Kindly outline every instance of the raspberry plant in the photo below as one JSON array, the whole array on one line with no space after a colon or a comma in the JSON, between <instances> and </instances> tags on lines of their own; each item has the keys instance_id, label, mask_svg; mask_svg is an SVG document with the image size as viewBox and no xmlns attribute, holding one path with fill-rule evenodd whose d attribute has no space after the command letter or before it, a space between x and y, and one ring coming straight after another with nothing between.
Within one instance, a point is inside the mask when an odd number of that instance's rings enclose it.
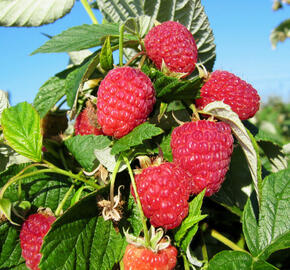
<instances>
[{"instance_id":1,"label":"raspberry plant","mask_svg":"<svg viewBox=\"0 0 290 270\"><path fill-rule=\"evenodd\" d=\"M10 107L7 96L1 90L0 193L0 269L28 269L32 260L34 269L196 269L222 270L229 269L289 269L286 249L290 247L289 168L285 144L268 132L260 129L247 119L241 120L235 112L236 106L247 107L242 93L235 93L235 85L227 85L226 98L213 99L199 109L195 101L201 97L201 90L214 66L215 54L214 37L207 17L199 0L157 1L99 0L90 4L81 0L94 24L73 27L53 37L32 53L72 52L79 56L84 50L97 47L93 53L85 52L86 58L49 78L41 87L32 104L25 102ZM33 14L29 1L0 1L0 24L6 26L36 26L54 21L68 13L74 4L73 0L58 1L51 7L44 4L44 0L33 1L40 6ZM162 46L157 48L163 56L163 50L170 50L169 63L164 59L156 66L146 51L146 35L151 29L167 21L184 26L194 36L170 32L176 42L167 42L167 37L162 36ZM26 242L21 232L40 208L53 213L53 224L40 236L41 249L31 253L21 250ZM178 46L184 46L186 36L190 36L194 65L184 71L170 69L181 59L187 59ZM92 7L100 10L105 20L101 25L96 22ZM255 97L253 106L255 112L259 106L259 98ZM130 70L129 74L118 74L117 70ZM113 57L113 51L118 51L119 61ZM103 122L97 119L102 114L107 116ZM46 225L40 221L35 230ZM11 15L11 9L22 11ZM158 35L152 38L158 44ZM195 127L187 131L186 126Z\"/></svg>"}]
</instances>

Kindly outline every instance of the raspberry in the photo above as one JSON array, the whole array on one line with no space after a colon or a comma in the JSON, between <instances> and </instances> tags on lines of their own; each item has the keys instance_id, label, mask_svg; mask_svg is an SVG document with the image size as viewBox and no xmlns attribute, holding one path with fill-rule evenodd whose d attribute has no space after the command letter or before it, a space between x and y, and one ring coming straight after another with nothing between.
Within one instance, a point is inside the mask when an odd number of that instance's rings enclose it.
<instances>
[{"instance_id":1,"label":"raspberry","mask_svg":"<svg viewBox=\"0 0 290 270\"><path fill-rule=\"evenodd\" d=\"M229 125L223 122L217 122L202 120L192 122L188 122L174 129L171 136L171 144L173 159L174 162L192 175L189 186L189 190L191 194L198 194L206 187L206 196L209 196L218 191L224 179L228 169L233 148L233 138L231 134L231 129Z\"/></svg>"},{"instance_id":2,"label":"raspberry","mask_svg":"<svg viewBox=\"0 0 290 270\"><path fill-rule=\"evenodd\" d=\"M135 176L137 189L145 216L150 219L150 223L155 227L163 226L166 229L172 229L179 226L188 213L188 200L189 196L187 186L189 176L181 169L172 163L167 162L157 166L150 166L143 170L142 173ZM133 190L131 186L131 193L135 195Z\"/></svg>"},{"instance_id":3,"label":"raspberry","mask_svg":"<svg viewBox=\"0 0 290 270\"><path fill-rule=\"evenodd\" d=\"M230 105L232 110L237 113L241 120L245 120L250 118L254 116L259 109L260 98L256 90L249 84L235 75L229 72L225 71L219 70L212 72L207 82L202 87L200 92L201 98L196 100L196 103L199 108L202 109L208 104L214 101L222 101L227 104Z\"/></svg>"},{"instance_id":4,"label":"raspberry","mask_svg":"<svg viewBox=\"0 0 290 270\"><path fill-rule=\"evenodd\" d=\"M123 259L124 267L125 270L171 270L175 267L177 260L177 249L170 245L165 249L160 250L156 253L144 247L137 247L133 244L129 244L126 249Z\"/></svg>"},{"instance_id":5,"label":"raspberry","mask_svg":"<svg viewBox=\"0 0 290 270\"><path fill-rule=\"evenodd\" d=\"M184 77L189 75L195 69L195 65L197 61L197 54L198 56L197 47L195 41L192 35L188 29L180 23L172 21L168 21L152 28L146 36L144 41L147 55L154 63L158 69L161 69L163 59L170 72L187 73Z\"/></svg>"},{"instance_id":6,"label":"raspberry","mask_svg":"<svg viewBox=\"0 0 290 270\"><path fill-rule=\"evenodd\" d=\"M127 134L136 127L146 121L147 117L152 111L156 100L155 95L155 91L149 78L144 73L137 69L130 67L121 67L113 69L109 72L101 83L98 91L97 106L97 114L98 122L100 125L104 134L118 138L120 138Z\"/></svg>"},{"instance_id":7,"label":"raspberry","mask_svg":"<svg viewBox=\"0 0 290 270\"><path fill-rule=\"evenodd\" d=\"M98 126L96 114L93 108L91 107L86 107L77 117L74 125L75 131L75 135L88 135L92 134L97 135L101 135L103 134L101 130Z\"/></svg>"},{"instance_id":8,"label":"raspberry","mask_svg":"<svg viewBox=\"0 0 290 270\"><path fill-rule=\"evenodd\" d=\"M26 266L30 269L35 270L39 270L38 266L41 259L41 255L40 251L43 241L44 236L46 235L56 218L53 216L48 216L43 214L37 213L38 214L33 214L29 216L27 220L23 224L20 234L20 242L22 250L22 255L26 262Z\"/></svg>"}]
</instances>

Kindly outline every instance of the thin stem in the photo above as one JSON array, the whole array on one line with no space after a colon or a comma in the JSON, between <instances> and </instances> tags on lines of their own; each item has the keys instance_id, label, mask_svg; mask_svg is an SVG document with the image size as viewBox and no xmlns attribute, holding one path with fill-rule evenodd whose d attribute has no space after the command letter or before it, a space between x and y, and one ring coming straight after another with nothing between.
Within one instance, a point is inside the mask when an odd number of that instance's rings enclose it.
<instances>
[{"instance_id":1,"label":"thin stem","mask_svg":"<svg viewBox=\"0 0 290 270\"><path fill-rule=\"evenodd\" d=\"M146 53L143 51L141 51L136 54L130 59L129 59L125 65L125 66L129 66L133 61L141 55L144 55Z\"/></svg>"},{"instance_id":2,"label":"thin stem","mask_svg":"<svg viewBox=\"0 0 290 270\"><path fill-rule=\"evenodd\" d=\"M187 259L185 255L183 253L182 256L184 264L184 270L190 270L190 267Z\"/></svg>"},{"instance_id":3,"label":"thin stem","mask_svg":"<svg viewBox=\"0 0 290 270\"><path fill-rule=\"evenodd\" d=\"M68 99L64 99L55 109L54 111L56 111L60 110L61 107L64 103L65 105L65 103L67 100Z\"/></svg>"},{"instance_id":4,"label":"thin stem","mask_svg":"<svg viewBox=\"0 0 290 270\"><path fill-rule=\"evenodd\" d=\"M211 236L218 240L224 244L229 247L233 250L238 251L246 252L246 251L238 246L233 242L215 230L212 230L211 232Z\"/></svg>"},{"instance_id":5,"label":"thin stem","mask_svg":"<svg viewBox=\"0 0 290 270\"><path fill-rule=\"evenodd\" d=\"M200 234L201 232L201 236L202 248L201 246L202 253L204 264L204 265L203 269L207 269L208 267L208 255L205 241L204 237L204 233L203 233L207 228L207 224L203 223L205 224L202 224Z\"/></svg>"},{"instance_id":6,"label":"thin stem","mask_svg":"<svg viewBox=\"0 0 290 270\"><path fill-rule=\"evenodd\" d=\"M60 174L65 175L71 178L76 179L89 185L97 189L101 189L101 187L93 182L88 180L87 180L79 175L73 174L72 172L63 170L57 167L51 163L45 160L42 162L44 162L50 167L53 173L54 172Z\"/></svg>"},{"instance_id":7,"label":"thin stem","mask_svg":"<svg viewBox=\"0 0 290 270\"><path fill-rule=\"evenodd\" d=\"M120 26L120 30L119 43L119 64L121 68L123 65L123 41L124 31L124 27L125 25L124 24Z\"/></svg>"},{"instance_id":8,"label":"thin stem","mask_svg":"<svg viewBox=\"0 0 290 270\"><path fill-rule=\"evenodd\" d=\"M98 22L88 2L86 1L88 0L81 0L81 2L86 11L91 19L93 23L94 24L98 24Z\"/></svg>"},{"instance_id":9,"label":"thin stem","mask_svg":"<svg viewBox=\"0 0 290 270\"><path fill-rule=\"evenodd\" d=\"M113 172L111 177L110 186L110 198L111 204L113 207L114 203L114 189L116 176L118 172L122 159L121 154L117 161Z\"/></svg>"},{"instance_id":10,"label":"thin stem","mask_svg":"<svg viewBox=\"0 0 290 270\"><path fill-rule=\"evenodd\" d=\"M69 196L74 188L74 185L71 185L70 189L67 191L63 199L58 206L55 212L55 215L58 216L60 215L63 207Z\"/></svg>"},{"instance_id":11,"label":"thin stem","mask_svg":"<svg viewBox=\"0 0 290 270\"><path fill-rule=\"evenodd\" d=\"M135 196L137 203L138 208L140 213L144 232L145 243L145 247L149 248L150 246L150 242L149 233L146 222L147 220L144 214L141 203L140 198L137 191L137 188L134 176L128 159L125 155L123 158L127 166L131 181Z\"/></svg>"}]
</instances>

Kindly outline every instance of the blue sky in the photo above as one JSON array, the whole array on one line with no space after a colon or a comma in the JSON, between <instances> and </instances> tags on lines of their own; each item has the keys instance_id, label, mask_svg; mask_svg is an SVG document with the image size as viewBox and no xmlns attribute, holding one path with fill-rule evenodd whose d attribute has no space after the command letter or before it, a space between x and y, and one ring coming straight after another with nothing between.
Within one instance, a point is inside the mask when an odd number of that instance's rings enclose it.
<instances>
[{"instance_id":1,"label":"blue sky","mask_svg":"<svg viewBox=\"0 0 290 270\"><path fill-rule=\"evenodd\" d=\"M227 0L202 0L215 36L215 42L217 46L217 57L214 69L224 69L236 74L253 85L258 91L264 102L271 96L279 96L285 101L290 102L290 41L278 44L277 49L272 50L269 38L270 31L283 20L289 18L290 6L275 12L271 10L272 0L245 0L241 1ZM0 89L9 91L12 105L25 101L32 102L39 88L47 79L65 68L68 62L68 55L64 53L28 55L48 39L42 33L56 35L70 27L92 22L79 2L77 1L70 14L52 24L35 28L10 28L0 27L0 57L1 61L0 74ZM101 22L100 15L96 13L98 20Z\"/></svg>"}]
</instances>

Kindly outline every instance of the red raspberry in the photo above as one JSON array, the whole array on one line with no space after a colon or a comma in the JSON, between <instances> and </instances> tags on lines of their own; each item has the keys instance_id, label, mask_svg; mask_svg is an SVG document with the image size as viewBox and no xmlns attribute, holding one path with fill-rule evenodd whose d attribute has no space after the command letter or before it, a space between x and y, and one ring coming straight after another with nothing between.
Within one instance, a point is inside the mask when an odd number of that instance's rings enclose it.
<instances>
[{"instance_id":1,"label":"red raspberry","mask_svg":"<svg viewBox=\"0 0 290 270\"><path fill-rule=\"evenodd\" d=\"M135 245L129 244L126 249L123 259L124 267L125 270L171 270L175 267L177 260L177 249L171 245L165 249L160 250L156 253L144 247L136 247Z\"/></svg>"},{"instance_id":2,"label":"red raspberry","mask_svg":"<svg viewBox=\"0 0 290 270\"><path fill-rule=\"evenodd\" d=\"M154 63L158 69L161 69L163 59L166 65L171 72L188 73L184 77L192 73L195 68L195 65L197 61L197 54L198 56L197 47L195 41L192 35L188 29L180 23L172 21L168 21L152 28L146 36L144 41L147 55Z\"/></svg>"},{"instance_id":3,"label":"red raspberry","mask_svg":"<svg viewBox=\"0 0 290 270\"><path fill-rule=\"evenodd\" d=\"M231 129L229 125L223 122L217 122L202 120L192 122L188 122L174 129L171 136L171 145L173 157L173 161L182 168L190 173L192 176L189 189L191 194L197 194L207 187L205 195L209 196L218 191L224 179L228 169L233 148L233 138L231 134Z\"/></svg>"},{"instance_id":4,"label":"red raspberry","mask_svg":"<svg viewBox=\"0 0 290 270\"><path fill-rule=\"evenodd\" d=\"M150 219L150 223L155 227L163 226L166 229L172 229L179 226L188 213L188 200L189 196L187 186L189 176L181 169L172 163L167 162L157 166L151 166L144 169L141 174L137 174L135 177L136 181L137 189L145 216ZM134 197L134 192L131 186L131 192Z\"/></svg>"},{"instance_id":5,"label":"red raspberry","mask_svg":"<svg viewBox=\"0 0 290 270\"><path fill-rule=\"evenodd\" d=\"M92 134L97 135L101 135L103 134L100 128L98 127L97 126L96 114L92 108L90 107L86 107L77 117L74 125L75 133L75 135L88 135Z\"/></svg>"},{"instance_id":6,"label":"red raspberry","mask_svg":"<svg viewBox=\"0 0 290 270\"><path fill-rule=\"evenodd\" d=\"M144 73L137 69L130 67L121 67L113 69L109 72L101 83L98 91L97 106L97 114L98 122L102 128L104 134L118 138L120 138L127 134L139 125L146 121L147 117L152 111L156 100L155 97L155 91L151 81Z\"/></svg>"},{"instance_id":7,"label":"red raspberry","mask_svg":"<svg viewBox=\"0 0 290 270\"><path fill-rule=\"evenodd\" d=\"M30 269L35 270L39 270L38 266L41 259L41 255L40 251L43 241L44 236L46 235L56 218L53 216L48 216L40 213L36 213L29 216L27 220L23 224L20 234L20 242L22 250L22 255L26 262L26 266Z\"/></svg>"},{"instance_id":8,"label":"red raspberry","mask_svg":"<svg viewBox=\"0 0 290 270\"><path fill-rule=\"evenodd\" d=\"M230 105L232 110L237 113L241 120L245 120L250 118L254 116L259 109L260 102L260 98L256 90L249 84L235 75L229 72L217 70L212 73L211 74L207 82L202 87L200 92L201 98L196 100L196 103L199 108L202 109L208 104L214 101L222 101L227 104Z\"/></svg>"}]
</instances>

